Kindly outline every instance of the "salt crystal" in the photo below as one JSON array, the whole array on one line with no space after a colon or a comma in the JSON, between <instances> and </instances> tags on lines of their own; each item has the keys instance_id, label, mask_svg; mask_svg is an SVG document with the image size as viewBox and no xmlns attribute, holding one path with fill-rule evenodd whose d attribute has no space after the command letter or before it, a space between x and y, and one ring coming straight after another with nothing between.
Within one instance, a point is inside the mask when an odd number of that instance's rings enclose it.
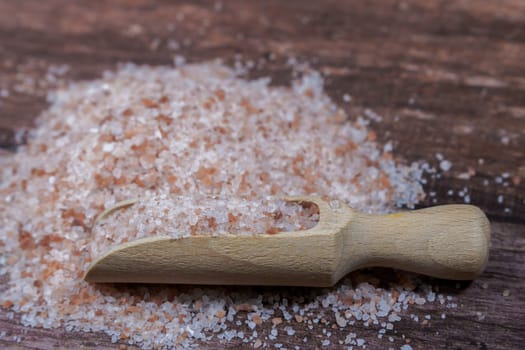
<instances>
[{"instance_id":1,"label":"salt crystal","mask_svg":"<svg viewBox=\"0 0 525 350\"><path fill-rule=\"evenodd\" d=\"M343 317L341 316L339 312L336 312L335 314L336 322L339 327L345 327L347 324L347 320Z\"/></svg>"},{"instance_id":2,"label":"salt crystal","mask_svg":"<svg viewBox=\"0 0 525 350\"><path fill-rule=\"evenodd\" d=\"M442 160L440 163L440 169L445 172L449 171L451 169L452 165L452 163L450 161L446 160Z\"/></svg>"},{"instance_id":3,"label":"salt crystal","mask_svg":"<svg viewBox=\"0 0 525 350\"><path fill-rule=\"evenodd\" d=\"M425 298L419 297L415 299L415 303L418 305L422 305L425 304L426 301Z\"/></svg>"},{"instance_id":4,"label":"salt crystal","mask_svg":"<svg viewBox=\"0 0 525 350\"><path fill-rule=\"evenodd\" d=\"M114 143L107 143L103 145L103 152L108 153L112 152L114 149Z\"/></svg>"}]
</instances>

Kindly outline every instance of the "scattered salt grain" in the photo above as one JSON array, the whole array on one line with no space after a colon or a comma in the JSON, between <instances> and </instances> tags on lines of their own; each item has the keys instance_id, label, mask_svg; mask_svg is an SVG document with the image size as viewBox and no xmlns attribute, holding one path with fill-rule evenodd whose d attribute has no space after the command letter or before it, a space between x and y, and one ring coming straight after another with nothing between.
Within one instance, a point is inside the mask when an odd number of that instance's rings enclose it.
<instances>
[{"instance_id":1,"label":"scattered salt grain","mask_svg":"<svg viewBox=\"0 0 525 350\"><path fill-rule=\"evenodd\" d=\"M417 305L421 305L425 304L426 301L425 298L421 297L417 297L415 300L415 302Z\"/></svg>"},{"instance_id":2,"label":"scattered salt grain","mask_svg":"<svg viewBox=\"0 0 525 350\"><path fill-rule=\"evenodd\" d=\"M440 161L440 169L445 172L449 171L451 169L452 165L453 164L449 161L447 160L444 160Z\"/></svg>"},{"instance_id":3,"label":"scattered salt grain","mask_svg":"<svg viewBox=\"0 0 525 350\"><path fill-rule=\"evenodd\" d=\"M287 334L287 335L291 336L295 334L295 330L292 327L288 326L286 328L285 326L285 331Z\"/></svg>"},{"instance_id":4,"label":"scattered salt grain","mask_svg":"<svg viewBox=\"0 0 525 350\"><path fill-rule=\"evenodd\" d=\"M364 111L364 115L368 118L376 122L381 122L383 119L383 117L372 110L370 109L365 109Z\"/></svg>"},{"instance_id":5,"label":"scattered salt grain","mask_svg":"<svg viewBox=\"0 0 525 350\"><path fill-rule=\"evenodd\" d=\"M273 328L270 332L271 336L276 337L277 337L278 333L277 329Z\"/></svg>"},{"instance_id":6,"label":"scattered salt grain","mask_svg":"<svg viewBox=\"0 0 525 350\"><path fill-rule=\"evenodd\" d=\"M338 326L343 328L344 327L346 326L348 321L338 312L336 312L335 315L336 322Z\"/></svg>"}]
</instances>

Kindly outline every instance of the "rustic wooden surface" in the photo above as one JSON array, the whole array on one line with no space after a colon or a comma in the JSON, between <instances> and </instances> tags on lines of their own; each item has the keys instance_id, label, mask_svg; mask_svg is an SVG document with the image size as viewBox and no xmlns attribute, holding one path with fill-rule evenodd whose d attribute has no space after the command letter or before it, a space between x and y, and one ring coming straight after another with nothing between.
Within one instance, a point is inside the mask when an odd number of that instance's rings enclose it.
<instances>
[{"instance_id":1,"label":"rustic wooden surface","mask_svg":"<svg viewBox=\"0 0 525 350\"><path fill-rule=\"evenodd\" d=\"M61 79L87 79L97 77L104 69L114 69L119 62L169 64L175 55L184 55L190 62L219 57L230 63L239 55L256 63L263 58L267 63L252 72L251 76L271 76L276 84L288 83L291 71L286 64L289 57L308 63L325 74L328 93L353 115L370 110L382 116L383 121L371 122L380 142L393 141L399 159L425 160L437 167L436 152L453 162L452 170L436 177L428 177L427 192L435 192L421 206L463 202L457 193L466 187L473 203L487 212L493 224L492 250L487 271L473 283L432 282L459 302L459 308L446 310L447 319L440 318L443 309L436 305L413 306L409 311L421 316L429 314L433 317L426 326L403 317L392 334L394 343L377 339L377 331L357 326L357 332L366 338L369 349L399 347L409 338L413 349L522 349L525 341L525 118L525 2L521 0L481 1L432 0L380 1L264 1L186 2L141 0L104 2L94 1L18 1L2 0L0 6L0 152L12 151L24 139L21 130L32 125L35 118L45 107L45 91L55 83L45 77L49 66L69 65L70 69ZM0 347L41 348L115 348L105 335L67 333L63 330L26 329L0 309L0 328L8 335L0 340ZM296 324L297 335L278 339L286 346L302 345L303 336L308 336L308 348L321 347L320 335ZM293 289L282 293L303 294L319 293L308 289ZM343 338L349 332L349 328L335 331L332 339ZM378 277L389 276L390 271L377 270L370 272ZM341 97L346 93L353 97L351 105L343 103ZM239 342L211 346L243 348ZM20 335L19 344L12 340L13 335ZM270 330L258 332L264 337ZM510 177L499 179L506 172Z\"/></svg>"}]
</instances>

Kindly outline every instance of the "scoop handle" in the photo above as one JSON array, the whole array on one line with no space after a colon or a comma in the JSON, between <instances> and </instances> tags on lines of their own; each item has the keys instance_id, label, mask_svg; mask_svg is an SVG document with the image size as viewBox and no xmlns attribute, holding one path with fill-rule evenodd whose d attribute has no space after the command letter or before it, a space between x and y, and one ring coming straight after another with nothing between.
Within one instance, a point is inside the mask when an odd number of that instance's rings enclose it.
<instances>
[{"instance_id":1,"label":"scoop handle","mask_svg":"<svg viewBox=\"0 0 525 350\"><path fill-rule=\"evenodd\" d=\"M368 266L381 266L401 269L440 278L459 280L466 280L473 279L482 273L487 263L490 237L490 224L484 213L477 207L470 205L445 205L429 208L386 215L377 215L357 214L350 226L348 231L348 245L352 246L351 251L355 252L356 244L361 247L364 257L359 267Z\"/></svg>"}]
</instances>

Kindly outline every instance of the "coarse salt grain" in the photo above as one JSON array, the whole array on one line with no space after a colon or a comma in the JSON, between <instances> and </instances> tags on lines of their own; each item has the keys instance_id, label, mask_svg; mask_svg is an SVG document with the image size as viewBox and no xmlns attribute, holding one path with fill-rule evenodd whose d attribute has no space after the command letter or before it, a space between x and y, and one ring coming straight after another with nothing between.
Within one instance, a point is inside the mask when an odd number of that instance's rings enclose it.
<instances>
[{"instance_id":1,"label":"coarse salt grain","mask_svg":"<svg viewBox=\"0 0 525 350\"><path fill-rule=\"evenodd\" d=\"M452 163L450 161L446 160L441 160L439 166L440 164L440 169L445 172L450 170L452 166Z\"/></svg>"},{"instance_id":2,"label":"coarse salt grain","mask_svg":"<svg viewBox=\"0 0 525 350\"><path fill-rule=\"evenodd\" d=\"M101 80L73 84L49 95L50 107L40 117L27 145L4 160L0 175L0 243L6 256L15 257L3 260L0 273L9 279L0 293L0 305L20 313L22 325L49 328L64 326L66 330L106 332L113 340L147 347L190 347L213 336L227 341L235 338L252 341L256 347L264 345L255 335L251 338L238 329L244 312L258 312L250 319L255 325L272 323L277 308L292 322L292 307L296 322L303 322L303 315L308 315L308 327L319 327L329 322L323 315L331 309L344 314L348 322L339 317L338 325L343 328L361 321L367 327L374 319L387 317L390 322L400 321L398 313L405 303L392 296L393 292L416 301L415 283L401 283L388 289L377 288L365 281L354 284L348 280L314 297L290 296L291 304L278 293L265 297L253 291L234 293L224 288L191 288L148 286L91 285L81 280L84 269L95 256L112 245L143 236L167 233L179 236L190 233L197 227L199 234L218 234L232 230L239 234L294 230L313 225L317 220L315 210L283 203L275 195L314 194L344 201L359 210L370 212L388 212L401 205L411 207L424 196L420 183L423 169L418 163L408 166L395 165L389 147L380 150L364 119L350 120L323 92L322 77L314 72L294 82L292 88L270 87L268 79L249 81L238 78L233 70L216 63L184 65L184 59L177 59L177 68L124 65L118 72L106 72ZM140 198L134 206L116 212L93 227L96 216L115 203L132 198ZM362 347L366 341L355 335L345 340ZM275 340L279 333L274 327L268 337ZM379 312L375 307L377 299L383 303Z\"/></svg>"}]
</instances>

